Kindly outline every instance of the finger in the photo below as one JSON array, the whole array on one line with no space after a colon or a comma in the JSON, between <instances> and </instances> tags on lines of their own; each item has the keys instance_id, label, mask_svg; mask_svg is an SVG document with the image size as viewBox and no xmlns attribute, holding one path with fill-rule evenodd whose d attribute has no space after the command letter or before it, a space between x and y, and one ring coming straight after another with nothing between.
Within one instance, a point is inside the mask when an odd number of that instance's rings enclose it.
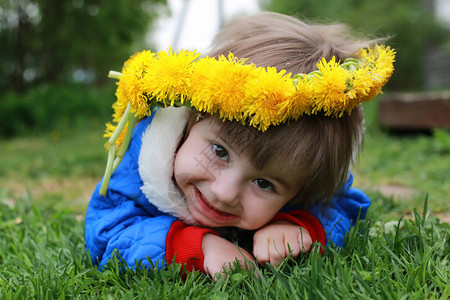
<instances>
[{"instance_id":1,"label":"finger","mask_svg":"<svg viewBox=\"0 0 450 300\"><path fill-rule=\"evenodd\" d=\"M312 240L309 234L305 229L301 228L301 230L298 234L298 241L301 252L302 253L308 252L310 249L312 245Z\"/></svg>"},{"instance_id":2,"label":"finger","mask_svg":"<svg viewBox=\"0 0 450 300\"><path fill-rule=\"evenodd\" d=\"M286 257L286 253L283 239L278 239L276 240L271 240L269 244L269 261L271 265L276 266L280 264L284 259Z\"/></svg>"},{"instance_id":3,"label":"finger","mask_svg":"<svg viewBox=\"0 0 450 300\"><path fill-rule=\"evenodd\" d=\"M207 268L206 271L207 274L216 281L221 277L219 276L224 276L225 274L223 269L220 270L220 271L209 269L211 268Z\"/></svg>"},{"instance_id":4,"label":"finger","mask_svg":"<svg viewBox=\"0 0 450 300\"><path fill-rule=\"evenodd\" d=\"M290 254L294 258L298 257L301 251L301 246L298 240L297 241L297 237L294 238L296 239L291 240L291 242L286 241L284 247L285 245L285 251L287 257Z\"/></svg>"},{"instance_id":5,"label":"finger","mask_svg":"<svg viewBox=\"0 0 450 300\"><path fill-rule=\"evenodd\" d=\"M247 252L246 250L239 248L239 250L241 253L241 257L239 258L239 262L242 269L246 269L250 270L254 269L255 265L254 266L255 259L252 255Z\"/></svg>"},{"instance_id":6,"label":"finger","mask_svg":"<svg viewBox=\"0 0 450 300\"><path fill-rule=\"evenodd\" d=\"M221 271L223 272L215 272L213 276L211 274L211 277L217 282L222 276L225 280L226 277L226 275L225 271Z\"/></svg>"},{"instance_id":7,"label":"finger","mask_svg":"<svg viewBox=\"0 0 450 300\"><path fill-rule=\"evenodd\" d=\"M253 253L254 257L255 257L257 262L261 264L263 264L269 261L269 244L267 239L263 238L254 238Z\"/></svg>"},{"instance_id":8,"label":"finger","mask_svg":"<svg viewBox=\"0 0 450 300\"><path fill-rule=\"evenodd\" d=\"M287 257L289 254L293 256L292 257L296 258L299 254L301 250L301 246L299 242L298 236L298 232L296 230L295 232L291 232L287 233L284 240L285 254Z\"/></svg>"}]
</instances>

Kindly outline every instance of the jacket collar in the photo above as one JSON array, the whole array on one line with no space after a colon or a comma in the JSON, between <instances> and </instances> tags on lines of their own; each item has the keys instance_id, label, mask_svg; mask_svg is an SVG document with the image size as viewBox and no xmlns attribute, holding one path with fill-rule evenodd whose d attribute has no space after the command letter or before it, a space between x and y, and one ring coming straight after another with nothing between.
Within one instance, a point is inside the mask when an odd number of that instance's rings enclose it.
<instances>
[{"instance_id":1,"label":"jacket collar","mask_svg":"<svg viewBox=\"0 0 450 300\"><path fill-rule=\"evenodd\" d=\"M189 109L185 107L176 108L172 107L158 109L152 121L143 134L142 139L142 145L139 157L139 173L143 182L142 191L151 204L157 207L160 211L174 216L179 218L187 223L196 224L187 207L184 195L178 188L172 180L173 174L173 168L175 152L183 135L187 122L189 114Z\"/></svg>"}]
</instances>

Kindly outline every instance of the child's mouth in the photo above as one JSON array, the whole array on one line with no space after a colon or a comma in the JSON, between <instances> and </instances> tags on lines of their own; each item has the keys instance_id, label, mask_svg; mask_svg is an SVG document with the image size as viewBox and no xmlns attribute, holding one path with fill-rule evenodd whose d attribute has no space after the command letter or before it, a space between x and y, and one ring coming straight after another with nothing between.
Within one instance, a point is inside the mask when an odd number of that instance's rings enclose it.
<instances>
[{"instance_id":1,"label":"child's mouth","mask_svg":"<svg viewBox=\"0 0 450 300\"><path fill-rule=\"evenodd\" d=\"M224 212L213 207L208 203L202 194L198 189L197 187L194 187L194 191L195 199L197 206L204 215L210 219L221 222L234 220L239 217L238 216Z\"/></svg>"}]
</instances>

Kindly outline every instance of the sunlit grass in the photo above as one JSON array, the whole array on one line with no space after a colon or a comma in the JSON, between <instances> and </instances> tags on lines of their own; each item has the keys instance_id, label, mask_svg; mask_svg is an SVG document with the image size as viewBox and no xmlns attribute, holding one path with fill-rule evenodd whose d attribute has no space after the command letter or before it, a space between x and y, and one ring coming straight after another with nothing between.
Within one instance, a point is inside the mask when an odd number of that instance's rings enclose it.
<instances>
[{"instance_id":1,"label":"sunlit grass","mask_svg":"<svg viewBox=\"0 0 450 300\"><path fill-rule=\"evenodd\" d=\"M95 126L88 129L80 128L70 130L54 131L47 135L29 136L0 141L2 148L0 152L0 189L6 190L11 197L20 197L30 192L36 202L42 205L62 208L67 207L75 210L78 214L83 214L95 185L102 176L106 159L106 152L103 146L104 142L102 136L103 126Z\"/></svg>"},{"instance_id":2,"label":"sunlit grass","mask_svg":"<svg viewBox=\"0 0 450 300\"><path fill-rule=\"evenodd\" d=\"M340 250L327 247L323 257L316 250L295 260L288 257L280 267L257 266L255 272L233 268L226 278L221 277L216 281L198 272L182 275L180 265L173 265L159 271L143 269L129 270L117 257L109 262L105 271L100 273L90 262L84 248L83 231L83 222L79 220L68 210L49 210L44 213L29 195L12 202L0 193L0 295L1 299L59 299L63 298L142 299L314 299L400 299L404 298L419 299L447 299L450 295L449 280L450 226L435 219L415 212L413 220L400 220L387 223L383 222L375 215L371 215L365 220L357 223L355 228L346 236L346 247Z\"/></svg>"},{"instance_id":3,"label":"sunlit grass","mask_svg":"<svg viewBox=\"0 0 450 300\"><path fill-rule=\"evenodd\" d=\"M436 131L433 136L412 136L408 137L390 136L380 133L368 134L366 139L364 148L356 168L356 183L366 190L376 190L381 187L403 187L405 201L398 201L401 207L409 210L419 206L427 193L435 211L442 211L449 210L450 194L450 134L442 131ZM448 141L448 145L439 139L441 136Z\"/></svg>"},{"instance_id":4,"label":"sunlit grass","mask_svg":"<svg viewBox=\"0 0 450 300\"><path fill-rule=\"evenodd\" d=\"M385 130L380 129L377 123L376 112L377 100L372 103L366 104L366 133L364 145L354 168L355 178L355 185L361 188L372 196L381 193L388 197L392 196L394 207L391 208L398 214L409 213L415 208L421 208L424 197L428 195L430 206L433 212L442 213L450 213L450 131L436 129L428 134L411 132L407 134L390 134Z\"/></svg>"}]
</instances>

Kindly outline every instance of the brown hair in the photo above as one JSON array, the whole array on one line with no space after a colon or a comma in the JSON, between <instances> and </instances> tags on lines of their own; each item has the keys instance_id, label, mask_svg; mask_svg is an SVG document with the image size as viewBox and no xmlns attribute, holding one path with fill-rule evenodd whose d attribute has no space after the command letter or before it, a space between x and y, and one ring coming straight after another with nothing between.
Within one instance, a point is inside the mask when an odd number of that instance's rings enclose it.
<instances>
[{"instance_id":1,"label":"brown hair","mask_svg":"<svg viewBox=\"0 0 450 300\"><path fill-rule=\"evenodd\" d=\"M265 133L234 121L222 121L219 134L248 157L256 167L261 168L270 160L274 160L283 168L287 166L297 167L301 176L300 191L292 201L305 207L312 203L327 204L348 179L350 167L361 142L363 133L363 117L361 108L355 108L351 114L345 114L339 118L319 114L302 116L297 120L270 127ZM272 66L279 71L283 69L294 74L311 72L316 69L316 64L324 57L329 61L333 56L342 61L351 56L362 47L369 47L374 41L359 41L351 37L348 28L343 25L310 25L288 16L266 12L237 19L221 30L216 37L208 55L212 57L232 53L239 58L247 58L248 62L263 67ZM198 117L194 114L189 122L187 133ZM211 116L218 120L219 116Z\"/></svg>"},{"instance_id":2,"label":"brown hair","mask_svg":"<svg viewBox=\"0 0 450 300\"><path fill-rule=\"evenodd\" d=\"M354 37L347 26L342 24L321 25L307 24L291 16L268 12L238 18L223 28L216 36L208 55L214 57L221 55L226 55L230 52L239 58L248 58L250 63L264 67L268 66L275 67L279 71L283 69L294 74L301 73L308 73L316 69L316 64L323 58L330 60L333 56L342 61L354 55L360 48L367 47L380 40L359 40Z\"/></svg>"}]
</instances>

